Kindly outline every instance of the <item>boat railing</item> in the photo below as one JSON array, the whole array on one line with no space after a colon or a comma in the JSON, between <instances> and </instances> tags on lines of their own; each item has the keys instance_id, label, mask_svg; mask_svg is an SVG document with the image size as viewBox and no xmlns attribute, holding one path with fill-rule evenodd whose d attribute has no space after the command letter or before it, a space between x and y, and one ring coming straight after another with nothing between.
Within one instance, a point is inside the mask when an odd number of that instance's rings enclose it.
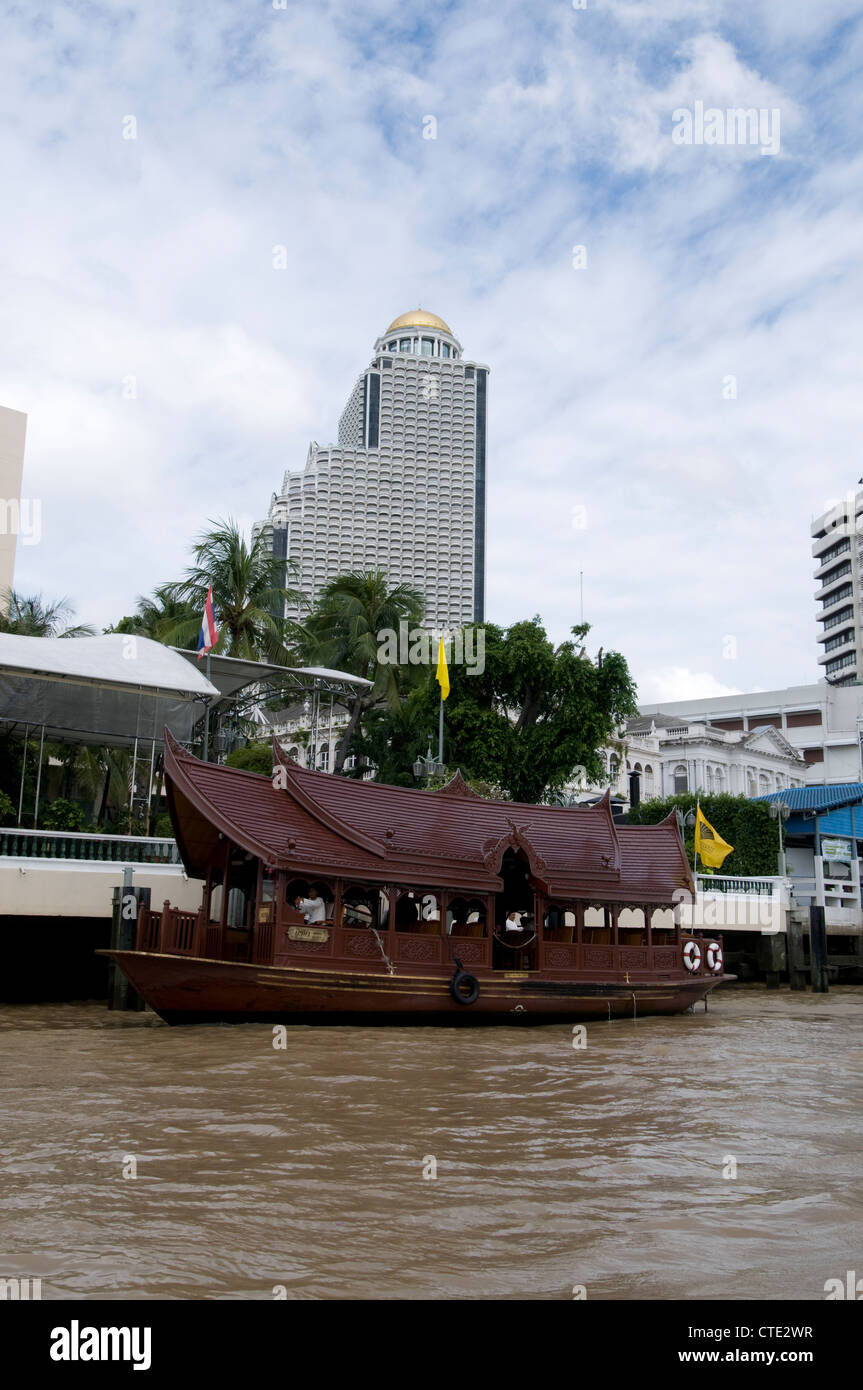
<instances>
[{"instance_id":1,"label":"boat railing","mask_svg":"<svg viewBox=\"0 0 863 1390\"><path fill-rule=\"evenodd\" d=\"M204 952L206 945L206 923L201 910L194 912L172 907L166 899L161 910L153 910L143 905L139 911L135 950L180 955L198 955Z\"/></svg>"}]
</instances>

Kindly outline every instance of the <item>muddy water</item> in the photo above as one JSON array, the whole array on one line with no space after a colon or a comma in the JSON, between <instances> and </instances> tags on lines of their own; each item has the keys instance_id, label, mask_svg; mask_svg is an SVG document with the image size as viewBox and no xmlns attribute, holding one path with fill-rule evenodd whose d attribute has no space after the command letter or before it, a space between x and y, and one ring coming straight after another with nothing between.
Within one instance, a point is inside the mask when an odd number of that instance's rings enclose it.
<instances>
[{"instance_id":1,"label":"muddy water","mask_svg":"<svg viewBox=\"0 0 863 1390\"><path fill-rule=\"evenodd\" d=\"M587 1025L587 1048L575 1050L569 1026L472 1030L297 1027L277 1051L269 1026L167 1028L151 1015L111 1015L95 1004L0 1008L0 1277L41 1277L44 1298L272 1299L279 1285L288 1298L571 1298L574 1285L584 1285L589 1299L824 1298L824 1280L863 1268L863 1161L861 1155L863 992L849 988L819 996L739 988L714 994L708 1014Z\"/></svg>"}]
</instances>

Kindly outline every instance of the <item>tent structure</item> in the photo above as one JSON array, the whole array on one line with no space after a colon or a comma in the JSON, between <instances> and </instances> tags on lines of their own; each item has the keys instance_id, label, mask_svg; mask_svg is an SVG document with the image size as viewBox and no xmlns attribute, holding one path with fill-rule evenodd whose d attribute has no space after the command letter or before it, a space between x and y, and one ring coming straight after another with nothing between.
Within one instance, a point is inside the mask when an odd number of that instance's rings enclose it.
<instances>
[{"instance_id":1,"label":"tent structure","mask_svg":"<svg viewBox=\"0 0 863 1390\"><path fill-rule=\"evenodd\" d=\"M168 647L145 637L117 634L70 639L45 638L0 634L0 723L22 735L43 729L45 738L110 746L130 746L137 740L153 740L161 747L165 726L181 743L190 741L194 726L210 702L219 698L219 689Z\"/></svg>"},{"instance_id":2,"label":"tent structure","mask_svg":"<svg viewBox=\"0 0 863 1390\"><path fill-rule=\"evenodd\" d=\"M61 639L0 634L0 731L8 736L40 740L35 796L34 827L38 817L45 740L133 748L130 818L140 746L149 757L149 789L151 795L157 748L161 751L166 727L180 743L191 741L194 728L220 690L167 646L137 635L111 634L94 637ZM26 756L25 750L18 803L18 822L22 813Z\"/></svg>"}]
</instances>

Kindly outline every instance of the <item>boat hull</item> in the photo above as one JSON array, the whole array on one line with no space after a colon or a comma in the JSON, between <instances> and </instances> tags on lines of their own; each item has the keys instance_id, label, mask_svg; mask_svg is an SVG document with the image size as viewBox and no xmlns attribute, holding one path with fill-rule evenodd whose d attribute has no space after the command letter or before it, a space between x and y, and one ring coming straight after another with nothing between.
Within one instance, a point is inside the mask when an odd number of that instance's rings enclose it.
<instances>
[{"instance_id":1,"label":"boat hull","mask_svg":"<svg viewBox=\"0 0 863 1390\"><path fill-rule=\"evenodd\" d=\"M149 1006L169 1024L260 1021L292 1023L363 1022L472 1024L481 1023L545 1022L595 1018L605 1019L684 1012L731 976L716 975L625 983L541 978L533 973L507 978L505 972L477 973L480 994L472 1004L456 1002L450 990L450 974L389 974L338 968L275 967L149 952L111 950L101 952L114 960Z\"/></svg>"}]
</instances>

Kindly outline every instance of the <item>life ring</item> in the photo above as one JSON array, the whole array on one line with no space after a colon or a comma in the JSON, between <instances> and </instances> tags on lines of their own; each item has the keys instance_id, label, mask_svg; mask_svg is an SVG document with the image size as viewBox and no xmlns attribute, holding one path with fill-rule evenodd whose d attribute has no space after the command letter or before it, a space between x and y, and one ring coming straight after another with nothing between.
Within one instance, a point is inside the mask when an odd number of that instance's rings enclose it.
<instances>
[{"instance_id":1,"label":"life ring","mask_svg":"<svg viewBox=\"0 0 863 1390\"><path fill-rule=\"evenodd\" d=\"M480 986L477 978L460 968L455 972L450 981L450 991L454 1001L462 1005L472 1005L477 1001L480 991Z\"/></svg>"},{"instance_id":2,"label":"life ring","mask_svg":"<svg viewBox=\"0 0 863 1390\"><path fill-rule=\"evenodd\" d=\"M687 969L694 972L700 968L702 957L701 946L695 940L690 940L685 945L683 951L683 962Z\"/></svg>"},{"instance_id":3,"label":"life ring","mask_svg":"<svg viewBox=\"0 0 863 1390\"><path fill-rule=\"evenodd\" d=\"M721 972L723 965L723 951L721 945L717 942L712 942L707 946L706 957L707 968L717 973Z\"/></svg>"}]
</instances>

